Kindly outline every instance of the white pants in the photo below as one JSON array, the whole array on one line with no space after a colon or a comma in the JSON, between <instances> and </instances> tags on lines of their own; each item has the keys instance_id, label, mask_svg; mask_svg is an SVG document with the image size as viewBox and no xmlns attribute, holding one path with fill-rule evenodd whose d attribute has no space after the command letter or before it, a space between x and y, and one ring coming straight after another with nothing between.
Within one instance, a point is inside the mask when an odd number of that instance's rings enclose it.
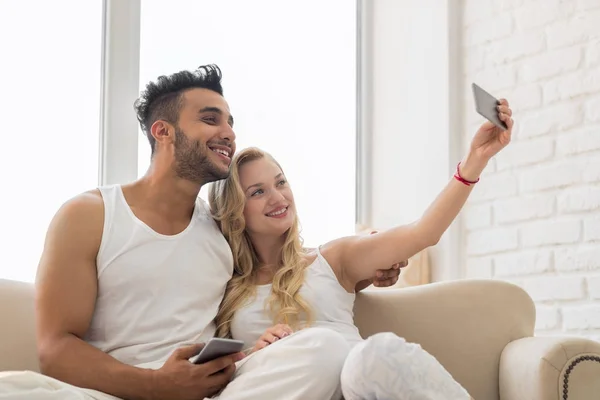
<instances>
[{"instance_id":1,"label":"white pants","mask_svg":"<svg viewBox=\"0 0 600 400\"><path fill-rule=\"evenodd\" d=\"M256 399L267 400L275 399L298 400L341 400L340 375L350 348L343 336L332 330L321 328L306 328L274 343L241 361L233 379L216 399L221 400L252 400Z\"/></svg>"},{"instance_id":2,"label":"white pants","mask_svg":"<svg viewBox=\"0 0 600 400\"><path fill-rule=\"evenodd\" d=\"M470 400L471 396L467 392L434 357L423 349L417 344L407 342L402 338L392 333L380 333L372 336L352 348L343 368L341 376L341 386L345 400Z\"/></svg>"},{"instance_id":3,"label":"white pants","mask_svg":"<svg viewBox=\"0 0 600 400\"><path fill-rule=\"evenodd\" d=\"M319 328L309 328L298 332L267 347L239 362L234 378L215 400L247 400L251 399L270 400L313 400L337 400L341 399L340 376L343 365L350 348L342 336L331 330ZM118 400L118 398L92 390L82 389L34 372L18 372L0 373L0 400Z\"/></svg>"}]
</instances>

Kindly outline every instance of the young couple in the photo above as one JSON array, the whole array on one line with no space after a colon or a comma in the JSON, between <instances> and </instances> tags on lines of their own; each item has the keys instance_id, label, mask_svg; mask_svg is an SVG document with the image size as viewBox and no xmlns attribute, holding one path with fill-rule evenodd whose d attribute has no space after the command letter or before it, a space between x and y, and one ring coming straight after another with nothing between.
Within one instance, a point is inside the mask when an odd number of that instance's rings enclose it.
<instances>
[{"instance_id":1,"label":"young couple","mask_svg":"<svg viewBox=\"0 0 600 400\"><path fill-rule=\"evenodd\" d=\"M302 250L293 195L283 171L271 156L257 149L247 149L236 155L232 116L223 95L220 71L216 66L204 66L193 72L182 71L149 84L136 106L139 122L149 138L153 160L146 175L132 184L107 186L81 194L65 203L50 224L36 282L37 337L42 375L31 372L13 372L0 376L0 399L199 399L215 396L222 400L253 399L340 399L342 390L346 399L469 399L469 395L429 353L388 332L362 340L351 317L355 290L381 271L436 243L459 212L488 160L509 143L512 126L511 112L505 100L499 107L499 115L510 127L505 132L486 122L475 135L470 150L453 178L418 222L369 236L340 238L309 252ZM207 339L215 335L241 339L253 350L245 358L240 354L197 365L188 362ZM197 196L202 185L214 181L210 191L210 208Z\"/></svg>"}]
</instances>

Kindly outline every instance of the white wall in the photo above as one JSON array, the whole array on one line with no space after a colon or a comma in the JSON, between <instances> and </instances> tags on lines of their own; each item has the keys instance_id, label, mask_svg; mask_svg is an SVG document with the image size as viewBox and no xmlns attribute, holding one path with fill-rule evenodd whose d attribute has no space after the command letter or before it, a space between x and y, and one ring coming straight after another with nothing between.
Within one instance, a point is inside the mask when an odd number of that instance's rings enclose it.
<instances>
[{"instance_id":1,"label":"white wall","mask_svg":"<svg viewBox=\"0 0 600 400\"><path fill-rule=\"evenodd\" d=\"M365 1L365 46L368 50L362 55L365 62L363 104L366 119L364 128L370 147L368 171L363 178L369 181L362 189L370 193L369 208L361 223L379 229L384 229L400 224L411 222L418 218L448 181L456 164L461 158L457 144L459 136L454 129L455 102L451 102L450 90L455 82L450 77L453 66L448 54L454 38L448 35L452 28L451 1L427 0L379 0L375 2ZM461 275L458 224L450 229L432 253L433 279L438 280L457 278Z\"/></svg>"},{"instance_id":2,"label":"white wall","mask_svg":"<svg viewBox=\"0 0 600 400\"><path fill-rule=\"evenodd\" d=\"M299 212L305 246L314 247L336 238L353 234L355 222L355 195L356 21L356 3L350 0L312 0L294 3L277 0L231 0L214 2L193 0L178 0L167 4L162 0L144 0L141 5L140 62L140 82L142 86L160 75L215 62L223 70L224 93L235 119L237 151L253 145L270 152L280 162L293 189ZM150 163L150 146L140 131L138 175L144 174ZM226 19L216 18L197 24L206 15L228 15ZM208 185L199 194L207 200ZM213 37L219 40L198 40ZM331 20L336 21L332 30ZM199 51L188 51L196 47Z\"/></svg>"},{"instance_id":3,"label":"white wall","mask_svg":"<svg viewBox=\"0 0 600 400\"><path fill-rule=\"evenodd\" d=\"M0 170L2 174L2 186L0 200L0 279L12 279L30 282L34 280L48 225L59 207L69 198L97 185L99 140L98 142L102 22L102 3L98 1L63 0L58 2L38 1L0 1L0 58L0 111L5 141L0 150Z\"/></svg>"},{"instance_id":4,"label":"white wall","mask_svg":"<svg viewBox=\"0 0 600 400\"><path fill-rule=\"evenodd\" d=\"M470 84L473 80L497 96L507 96L513 107L517 124L513 142L505 153L499 155L474 192L466 214L465 228L468 276L479 276L510 280L524 287L537 303L537 334L568 333L600 339L600 183L600 0L504 1L462 0L464 13L462 17L463 94L465 99L464 132L469 135L482 119L473 111Z\"/></svg>"},{"instance_id":5,"label":"white wall","mask_svg":"<svg viewBox=\"0 0 600 400\"><path fill-rule=\"evenodd\" d=\"M477 127L484 120L474 112L470 83L476 82L497 96L510 98L517 124L512 145L489 164L466 209L433 252L433 280L478 277L510 280L527 290L537 304L537 334L571 334L600 339L600 1L466 0L454 1L380 0L366 4L365 54L363 106L364 130L369 133L366 169L361 172L363 194L369 194L359 223L381 229L416 219L450 177Z\"/></svg>"}]
</instances>

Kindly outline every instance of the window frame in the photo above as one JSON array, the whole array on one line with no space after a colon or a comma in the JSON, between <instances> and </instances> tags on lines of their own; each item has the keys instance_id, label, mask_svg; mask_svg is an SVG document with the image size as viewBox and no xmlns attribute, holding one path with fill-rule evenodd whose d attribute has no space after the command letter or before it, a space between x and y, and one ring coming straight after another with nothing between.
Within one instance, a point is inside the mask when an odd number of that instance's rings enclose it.
<instances>
[{"instance_id":1,"label":"window frame","mask_svg":"<svg viewBox=\"0 0 600 400\"><path fill-rule=\"evenodd\" d=\"M137 179L138 135L138 122L133 111L133 104L139 95L140 35L140 0L103 0L102 65L99 145L99 160L98 185L104 185L129 182Z\"/></svg>"},{"instance_id":2,"label":"window frame","mask_svg":"<svg viewBox=\"0 0 600 400\"><path fill-rule=\"evenodd\" d=\"M100 126L99 169L98 184L103 185L128 182L138 179L138 141L143 138L139 133L138 122L133 111L133 103L139 95L140 39L141 0L103 0L102 65ZM369 70L366 54L368 50L368 21L365 14L365 0L357 0L356 93L356 183L355 224L357 232L369 224L370 204L370 189L369 185L370 167L370 136L367 132L369 111L367 107L369 91L366 84Z\"/></svg>"}]
</instances>

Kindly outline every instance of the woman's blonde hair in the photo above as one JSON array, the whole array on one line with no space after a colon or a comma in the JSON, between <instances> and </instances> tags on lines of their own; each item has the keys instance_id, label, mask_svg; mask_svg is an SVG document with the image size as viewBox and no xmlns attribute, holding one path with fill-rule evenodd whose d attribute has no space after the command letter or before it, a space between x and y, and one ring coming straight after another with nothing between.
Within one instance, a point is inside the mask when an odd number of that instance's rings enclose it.
<instances>
[{"instance_id":1,"label":"woman's blonde hair","mask_svg":"<svg viewBox=\"0 0 600 400\"><path fill-rule=\"evenodd\" d=\"M246 197L240 184L239 171L244 164L267 157L282 169L275 159L267 153L257 148L247 148L238 153L232 160L228 178L211 184L209 191L209 202L213 216L219 225L233 253L234 267L233 277L228 283L225 294L216 318L218 337L229 337L231 322L234 313L256 294L256 271L261 265L249 236L245 230L245 221L243 213L245 207ZM299 222L296 215L292 225L285 235L285 241L282 247L280 265L273 278L271 295L267 302L267 309L272 314L274 324L283 323L290 325L293 329L297 329L301 316L309 322L311 318L310 306L301 298L299 291L304 281L305 260L302 256L303 252L302 241L299 232Z\"/></svg>"}]
</instances>

